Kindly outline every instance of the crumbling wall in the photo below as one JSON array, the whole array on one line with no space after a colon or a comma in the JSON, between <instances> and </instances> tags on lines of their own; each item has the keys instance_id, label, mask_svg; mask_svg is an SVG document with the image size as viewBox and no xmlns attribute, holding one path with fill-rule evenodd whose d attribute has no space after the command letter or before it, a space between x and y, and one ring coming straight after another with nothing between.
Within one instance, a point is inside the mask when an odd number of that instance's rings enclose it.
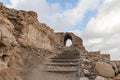
<instances>
[{"instance_id":1,"label":"crumbling wall","mask_svg":"<svg viewBox=\"0 0 120 80\"><path fill-rule=\"evenodd\" d=\"M53 40L51 40L54 35L54 33L53 29L50 28L46 25L42 23L39 23L38 19L37 21L37 13L36 13L32 11L26 11L18 10L20 11L13 9L9 9L3 6L1 2L0 12L1 18L1 28L6 28L5 25L8 25L8 28L11 28L12 26L12 35L13 33L12 37L16 37L15 38L19 44L23 45L24 46L34 46L40 48L48 49L52 49L52 46L51 41ZM3 33L5 30L5 29L1 29ZM10 33L6 32L4 33L8 34ZM2 21L3 20L5 21Z\"/></svg>"},{"instance_id":2,"label":"crumbling wall","mask_svg":"<svg viewBox=\"0 0 120 80\"><path fill-rule=\"evenodd\" d=\"M58 44L63 47L67 47L64 45L66 44L66 40L69 39L73 42L72 43L71 47L77 48L81 50L85 50L84 45L83 47L83 42L81 38L77 36L70 32L62 33L63 32L59 33L56 33L57 37L59 37Z\"/></svg>"}]
</instances>

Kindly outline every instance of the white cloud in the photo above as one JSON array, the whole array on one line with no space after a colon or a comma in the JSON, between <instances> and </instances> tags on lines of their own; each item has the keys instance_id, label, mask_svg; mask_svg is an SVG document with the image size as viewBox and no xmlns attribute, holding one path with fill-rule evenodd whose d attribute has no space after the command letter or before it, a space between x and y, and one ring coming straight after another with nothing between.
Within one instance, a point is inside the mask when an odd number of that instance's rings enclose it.
<instances>
[{"instance_id":1,"label":"white cloud","mask_svg":"<svg viewBox=\"0 0 120 80\"><path fill-rule=\"evenodd\" d=\"M66 42L66 46L68 46L68 47L72 45L72 42L69 38Z\"/></svg>"},{"instance_id":2,"label":"white cloud","mask_svg":"<svg viewBox=\"0 0 120 80\"><path fill-rule=\"evenodd\" d=\"M98 12L97 16L92 18L87 25L86 29L83 32L83 37L84 37L87 49L92 50L102 50L103 53L109 53L111 54L111 58L112 60L119 59L120 61L119 55L120 57L120 49L119 51L120 45L120 21L119 23L120 15L120 0L105 0L103 5Z\"/></svg>"},{"instance_id":3,"label":"white cloud","mask_svg":"<svg viewBox=\"0 0 120 80\"><path fill-rule=\"evenodd\" d=\"M81 31L77 29L73 30L67 32L72 32L73 33L77 36L81 36Z\"/></svg>"},{"instance_id":4,"label":"white cloud","mask_svg":"<svg viewBox=\"0 0 120 80\"><path fill-rule=\"evenodd\" d=\"M7 6L10 7L18 9L29 10L33 10L37 12L39 16L40 21L45 23L53 28L57 31L69 30L67 29L73 27L78 24L83 20L85 13L89 10L94 10L98 8L98 5L100 1L98 0L79 0L78 4L74 7L71 7L72 5L69 3L70 4L66 3L66 7L67 6L71 8L68 8L64 10L61 9L62 6L58 3L48 3L47 0L35 0L37 1L31 0L10 0L11 3L12 4Z\"/></svg>"},{"instance_id":5,"label":"white cloud","mask_svg":"<svg viewBox=\"0 0 120 80\"><path fill-rule=\"evenodd\" d=\"M118 48L113 48L110 50L108 50L108 53L110 53L111 60L120 60L120 53Z\"/></svg>"},{"instance_id":6,"label":"white cloud","mask_svg":"<svg viewBox=\"0 0 120 80\"><path fill-rule=\"evenodd\" d=\"M98 34L102 36L105 35L109 35L120 31L119 25L120 25L119 21L120 17L120 8L119 10L120 4L120 0L113 0L115 1L109 0L105 0L105 1L102 7L99 11L97 17L93 17L88 24L86 29L86 33L87 31L89 35L89 33L96 34L96 32L98 36Z\"/></svg>"},{"instance_id":7,"label":"white cloud","mask_svg":"<svg viewBox=\"0 0 120 80\"><path fill-rule=\"evenodd\" d=\"M85 45L90 46L91 46L91 44L95 45L100 44L103 42L103 38L95 38L87 40Z\"/></svg>"}]
</instances>

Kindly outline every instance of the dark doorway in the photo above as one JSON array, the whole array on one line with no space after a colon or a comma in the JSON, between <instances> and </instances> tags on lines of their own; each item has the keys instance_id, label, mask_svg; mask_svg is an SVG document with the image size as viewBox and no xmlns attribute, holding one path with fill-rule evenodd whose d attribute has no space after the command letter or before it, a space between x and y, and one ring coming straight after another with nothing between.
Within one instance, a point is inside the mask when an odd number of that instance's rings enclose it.
<instances>
[{"instance_id":1,"label":"dark doorway","mask_svg":"<svg viewBox=\"0 0 120 80\"><path fill-rule=\"evenodd\" d=\"M64 46L67 46L68 47L72 45L72 38L70 34L66 34L64 38Z\"/></svg>"}]
</instances>

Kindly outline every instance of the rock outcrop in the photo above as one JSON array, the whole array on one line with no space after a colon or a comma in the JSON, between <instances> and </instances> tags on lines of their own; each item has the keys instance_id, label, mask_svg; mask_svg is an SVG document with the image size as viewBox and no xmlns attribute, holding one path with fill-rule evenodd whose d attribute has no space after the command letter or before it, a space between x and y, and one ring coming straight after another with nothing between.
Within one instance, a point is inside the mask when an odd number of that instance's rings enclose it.
<instances>
[{"instance_id":1,"label":"rock outcrop","mask_svg":"<svg viewBox=\"0 0 120 80\"><path fill-rule=\"evenodd\" d=\"M79 73L81 77L80 80L84 80L82 79L89 80L87 79L94 80L105 80L112 79L119 80L120 66L120 62L117 61L115 62L110 61L110 55L106 54L101 54L100 51L96 52L88 52L83 45L83 42L81 38L69 32L63 33L64 32L55 33L53 29L52 29L44 23L40 23L37 18L38 18L37 13L32 11L27 11L11 9L7 8L1 3L0 4L0 80L37 80L41 79L42 80L56 80L57 76L61 76L60 77L64 76L66 80L74 79L75 76L71 74L70 75L60 74L55 74L44 72L45 62L49 61L49 57L59 54L64 51L66 50L71 51L69 50L78 51L80 55L79 61L80 59L80 73ZM72 41L72 45L70 47L66 47L66 42L68 38ZM109 75L100 72L102 70L107 70L107 72L112 73ZM98 62L105 62L103 63L108 64L110 65L105 65L101 64L97 67ZM103 69L104 66L107 67L106 69ZM52 75L53 76L55 77L52 79ZM103 65L103 67L99 67L102 65ZM105 75L100 75L103 74Z\"/></svg>"}]
</instances>

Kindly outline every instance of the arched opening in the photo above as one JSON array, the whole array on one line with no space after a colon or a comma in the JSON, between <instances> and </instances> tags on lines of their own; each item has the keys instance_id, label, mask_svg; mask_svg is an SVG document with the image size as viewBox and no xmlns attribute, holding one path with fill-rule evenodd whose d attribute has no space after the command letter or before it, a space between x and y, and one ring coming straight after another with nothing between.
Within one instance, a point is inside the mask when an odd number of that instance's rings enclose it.
<instances>
[{"instance_id":1,"label":"arched opening","mask_svg":"<svg viewBox=\"0 0 120 80\"><path fill-rule=\"evenodd\" d=\"M65 46L69 47L70 45L71 47L72 43L71 39L67 39L66 41L66 45Z\"/></svg>"},{"instance_id":2,"label":"arched opening","mask_svg":"<svg viewBox=\"0 0 120 80\"><path fill-rule=\"evenodd\" d=\"M66 34L64 38L64 46L67 46L68 47L72 45L72 38L70 34Z\"/></svg>"}]
</instances>

